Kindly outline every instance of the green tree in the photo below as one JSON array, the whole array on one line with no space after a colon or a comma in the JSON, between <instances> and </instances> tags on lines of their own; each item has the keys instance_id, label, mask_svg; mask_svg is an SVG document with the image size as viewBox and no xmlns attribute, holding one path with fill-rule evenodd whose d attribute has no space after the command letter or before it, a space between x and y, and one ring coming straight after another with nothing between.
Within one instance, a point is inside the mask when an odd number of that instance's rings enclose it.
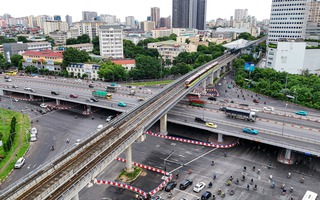
<instances>
[{"instance_id":1,"label":"green tree","mask_svg":"<svg viewBox=\"0 0 320 200\"><path fill-rule=\"evenodd\" d=\"M0 45L2 45L4 43L15 43L16 41L16 40L12 38L8 38L4 36L0 36Z\"/></svg>"},{"instance_id":2,"label":"green tree","mask_svg":"<svg viewBox=\"0 0 320 200\"><path fill-rule=\"evenodd\" d=\"M69 45L78 44L78 40L74 38L70 38L66 40L66 45Z\"/></svg>"},{"instance_id":3,"label":"green tree","mask_svg":"<svg viewBox=\"0 0 320 200\"><path fill-rule=\"evenodd\" d=\"M67 48L63 53L63 59L62 66L66 67L71 63L83 63L87 62L90 58L88 53L83 51L78 50L74 48Z\"/></svg>"},{"instance_id":4,"label":"green tree","mask_svg":"<svg viewBox=\"0 0 320 200\"><path fill-rule=\"evenodd\" d=\"M88 34L83 34L77 37L77 39L78 43L81 44L86 43L90 43L90 38Z\"/></svg>"},{"instance_id":5,"label":"green tree","mask_svg":"<svg viewBox=\"0 0 320 200\"><path fill-rule=\"evenodd\" d=\"M107 62L100 65L100 69L98 73L99 77L99 78L103 78L104 80L111 81L119 81L126 80L126 79L128 76L127 72L123 66L110 62L112 61L107 61Z\"/></svg>"},{"instance_id":6,"label":"green tree","mask_svg":"<svg viewBox=\"0 0 320 200\"><path fill-rule=\"evenodd\" d=\"M139 73L141 76L141 78L148 79L160 78L161 77L161 73L160 72L162 68L161 69L160 59L155 58L150 56L141 55L137 55L135 60L136 62L136 69L140 71Z\"/></svg>"},{"instance_id":7,"label":"green tree","mask_svg":"<svg viewBox=\"0 0 320 200\"><path fill-rule=\"evenodd\" d=\"M24 59L23 58L21 55L17 54L16 54L12 56L11 55L10 61L11 59L11 64L12 62L13 66L18 67L19 66L19 62Z\"/></svg>"},{"instance_id":8,"label":"green tree","mask_svg":"<svg viewBox=\"0 0 320 200\"><path fill-rule=\"evenodd\" d=\"M252 41L250 40L255 40L257 39L250 34L246 32L242 32L244 33L240 33L238 39L243 39L248 40Z\"/></svg>"},{"instance_id":9,"label":"green tree","mask_svg":"<svg viewBox=\"0 0 320 200\"><path fill-rule=\"evenodd\" d=\"M92 39L93 48L93 52L92 53L96 55L100 55L100 49L99 40L99 36L96 36L96 37Z\"/></svg>"},{"instance_id":10,"label":"green tree","mask_svg":"<svg viewBox=\"0 0 320 200\"><path fill-rule=\"evenodd\" d=\"M170 34L169 38L171 39L169 40L173 40L176 41L177 35L173 33L171 34Z\"/></svg>"},{"instance_id":11,"label":"green tree","mask_svg":"<svg viewBox=\"0 0 320 200\"><path fill-rule=\"evenodd\" d=\"M25 43L29 42L26 37L22 36L18 36L18 41L20 41L24 43Z\"/></svg>"},{"instance_id":12,"label":"green tree","mask_svg":"<svg viewBox=\"0 0 320 200\"><path fill-rule=\"evenodd\" d=\"M46 41L50 42L52 47L53 46L55 45L54 39L48 36L46 36Z\"/></svg>"}]
</instances>

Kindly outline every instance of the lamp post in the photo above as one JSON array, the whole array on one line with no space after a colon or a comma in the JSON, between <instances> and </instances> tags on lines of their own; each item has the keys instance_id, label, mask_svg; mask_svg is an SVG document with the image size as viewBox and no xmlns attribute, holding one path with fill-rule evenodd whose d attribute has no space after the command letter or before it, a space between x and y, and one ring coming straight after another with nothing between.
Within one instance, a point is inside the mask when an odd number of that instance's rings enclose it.
<instances>
[{"instance_id":1,"label":"lamp post","mask_svg":"<svg viewBox=\"0 0 320 200\"><path fill-rule=\"evenodd\" d=\"M286 117L286 113L288 104L286 102L285 111L285 116L283 117ZM283 136L284 128L285 123L283 122L282 130L282 134Z\"/></svg>"}]
</instances>

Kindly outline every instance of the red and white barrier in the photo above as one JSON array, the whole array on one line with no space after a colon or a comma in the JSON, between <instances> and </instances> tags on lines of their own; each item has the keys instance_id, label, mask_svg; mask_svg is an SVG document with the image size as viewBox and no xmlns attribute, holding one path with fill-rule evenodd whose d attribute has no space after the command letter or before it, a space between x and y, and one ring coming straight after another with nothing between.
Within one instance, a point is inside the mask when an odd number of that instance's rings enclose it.
<instances>
[{"instance_id":1,"label":"red and white barrier","mask_svg":"<svg viewBox=\"0 0 320 200\"><path fill-rule=\"evenodd\" d=\"M210 147L217 148L229 148L233 147L238 144L238 141L230 144L217 144L205 142L201 142L193 140L186 139L170 136L163 135L154 133L150 132L152 131L147 131L144 133L157 137L172 140L181 142L193 144L198 145Z\"/></svg>"}]
</instances>

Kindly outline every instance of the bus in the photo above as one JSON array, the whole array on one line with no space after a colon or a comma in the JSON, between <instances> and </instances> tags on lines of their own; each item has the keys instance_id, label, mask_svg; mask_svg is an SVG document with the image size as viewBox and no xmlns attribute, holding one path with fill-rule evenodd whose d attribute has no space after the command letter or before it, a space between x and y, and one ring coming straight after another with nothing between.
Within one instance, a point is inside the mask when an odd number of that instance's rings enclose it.
<instances>
[{"instance_id":1,"label":"bus","mask_svg":"<svg viewBox=\"0 0 320 200\"><path fill-rule=\"evenodd\" d=\"M303 198L301 199L304 200L317 200L318 198L318 194L314 192L310 191L307 190Z\"/></svg>"},{"instance_id":2,"label":"bus","mask_svg":"<svg viewBox=\"0 0 320 200\"><path fill-rule=\"evenodd\" d=\"M200 94L189 92L191 93L188 93L186 97L189 99L200 99Z\"/></svg>"},{"instance_id":3,"label":"bus","mask_svg":"<svg viewBox=\"0 0 320 200\"><path fill-rule=\"evenodd\" d=\"M17 72L15 71L8 71L4 73L6 74L5 75L9 76L13 76L17 74Z\"/></svg>"}]
</instances>

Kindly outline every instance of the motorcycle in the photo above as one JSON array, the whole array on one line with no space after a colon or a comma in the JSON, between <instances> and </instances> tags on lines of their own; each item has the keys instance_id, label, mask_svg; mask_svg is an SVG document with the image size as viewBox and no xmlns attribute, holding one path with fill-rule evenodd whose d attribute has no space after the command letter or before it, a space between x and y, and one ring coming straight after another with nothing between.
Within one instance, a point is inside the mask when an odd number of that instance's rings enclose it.
<instances>
[{"instance_id":1,"label":"motorcycle","mask_svg":"<svg viewBox=\"0 0 320 200\"><path fill-rule=\"evenodd\" d=\"M291 187L289 191L292 193L293 191L293 187Z\"/></svg>"},{"instance_id":2,"label":"motorcycle","mask_svg":"<svg viewBox=\"0 0 320 200\"><path fill-rule=\"evenodd\" d=\"M212 183L211 181L208 186L210 188L211 188L213 184Z\"/></svg>"},{"instance_id":3,"label":"motorcycle","mask_svg":"<svg viewBox=\"0 0 320 200\"><path fill-rule=\"evenodd\" d=\"M273 182L272 181L271 188L274 188L275 187L275 183Z\"/></svg>"},{"instance_id":4,"label":"motorcycle","mask_svg":"<svg viewBox=\"0 0 320 200\"><path fill-rule=\"evenodd\" d=\"M291 173L289 172L287 177L290 178L291 177Z\"/></svg>"},{"instance_id":5,"label":"motorcycle","mask_svg":"<svg viewBox=\"0 0 320 200\"><path fill-rule=\"evenodd\" d=\"M54 149L54 146L51 146L51 151L55 150Z\"/></svg>"},{"instance_id":6,"label":"motorcycle","mask_svg":"<svg viewBox=\"0 0 320 200\"><path fill-rule=\"evenodd\" d=\"M237 185L239 184L239 180L238 178L235 182L236 186Z\"/></svg>"}]
</instances>

